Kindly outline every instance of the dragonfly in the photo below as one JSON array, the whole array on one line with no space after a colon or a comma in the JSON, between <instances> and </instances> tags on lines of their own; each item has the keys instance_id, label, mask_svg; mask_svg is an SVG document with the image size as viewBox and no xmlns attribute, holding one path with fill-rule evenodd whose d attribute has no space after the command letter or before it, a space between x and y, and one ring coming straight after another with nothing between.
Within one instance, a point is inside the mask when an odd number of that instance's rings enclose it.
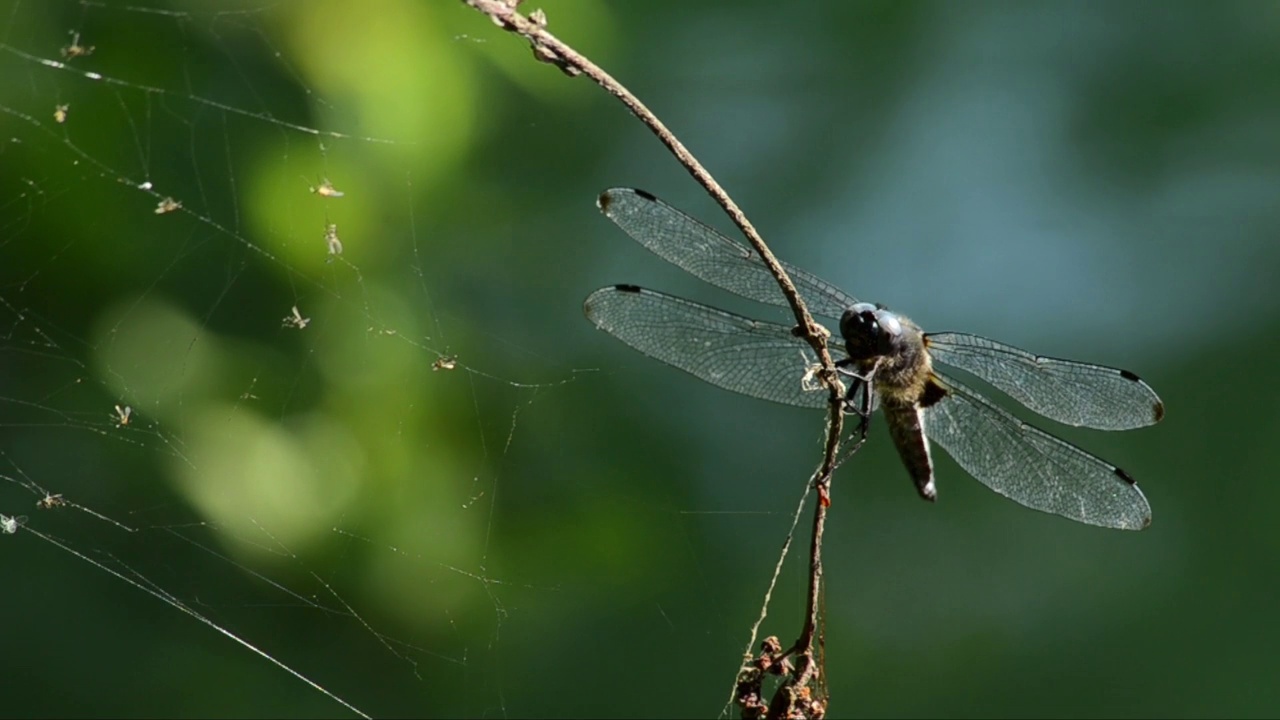
<instances>
[{"instance_id":1,"label":"dragonfly","mask_svg":"<svg viewBox=\"0 0 1280 720\"><path fill-rule=\"evenodd\" d=\"M1041 356L980 336L956 332L927 333L908 318L881 305L864 302L811 273L784 262L783 266L812 314L835 320L839 333L826 340L841 376L851 380L844 409L862 415L861 432L874 411L882 413L891 439L920 496L932 502L937 494L931 443L937 443L964 470L993 491L1027 507L1099 527L1140 530L1151 524L1150 505L1130 473L1016 416L953 375L955 369L973 376L1039 415L1064 425L1114 431L1150 426L1162 420L1165 406L1151 387L1132 372L1095 364ZM807 408L828 407L829 395L813 378L819 360L811 347L790 326L754 319L636 285L622 284L596 289L584 302L584 314L596 326L640 352L719 387L756 398ZM787 300L759 254L641 189L612 188L599 195L598 205L603 214L644 247L705 282L754 301L785 307Z\"/></svg>"}]
</instances>

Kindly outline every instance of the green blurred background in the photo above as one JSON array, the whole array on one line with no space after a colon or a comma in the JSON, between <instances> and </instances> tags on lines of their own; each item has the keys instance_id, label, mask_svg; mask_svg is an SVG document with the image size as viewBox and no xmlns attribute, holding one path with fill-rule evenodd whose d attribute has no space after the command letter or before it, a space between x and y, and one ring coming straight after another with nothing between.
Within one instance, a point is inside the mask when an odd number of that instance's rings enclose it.
<instances>
[{"instance_id":1,"label":"green blurred background","mask_svg":"<svg viewBox=\"0 0 1280 720\"><path fill-rule=\"evenodd\" d=\"M0 537L0 716L342 716L342 706L160 598L169 597L374 716L714 716L724 705L794 506L821 452L823 415L730 395L633 352L584 321L580 301L602 284L634 282L775 320L787 313L727 297L643 251L595 211L594 196L610 185L640 186L726 230L732 227L650 135L597 87L534 61L527 46L460 2L398 0L255 3L2 0L0 13L0 467L0 514L27 516L27 531ZM661 116L731 192L780 256L935 329L974 331L1045 354L1097 361L1138 371L1166 400L1166 422L1135 433L1061 432L1134 473L1153 505L1154 525L1136 535L1081 526L1004 501L942 459L937 505L920 503L878 424L871 444L838 475L827 537L827 664L832 716L1277 716L1277 556L1276 359L1280 339L1280 7L1274 3L715 3L545 1L552 31L619 77ZM803 556L784 572L762 633L793 639L803 614ZM61 493L76 506L38 510L43 493ZM327 254L326 224L335 224L345 253ZM75 31L92 54L64 58ZM343 198L310 193L327 177ZM133 409L127 427L112 420L116 404ZM294 305L309 324L283 327ZM165 196L183 208L157 215Z\"/></svg>"}]
</instances>

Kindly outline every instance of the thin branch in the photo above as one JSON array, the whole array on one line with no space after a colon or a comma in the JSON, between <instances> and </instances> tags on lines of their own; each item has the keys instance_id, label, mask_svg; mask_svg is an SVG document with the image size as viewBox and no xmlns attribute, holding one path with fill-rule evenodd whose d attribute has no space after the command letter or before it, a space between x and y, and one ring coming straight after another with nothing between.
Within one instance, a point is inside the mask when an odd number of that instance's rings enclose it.
<instances>
[{"instance_id":1,"label":"thin branch","mask_svg":"<svg viewBox=\"0 0 1280 720\"><path fill-rule=\"evenodd\" d=\"M690 152L652 112L612 76L547 31L547 18L540 9L526 17L516 10L521 0L462 0L468 5L491 18L499 27L522 36L530 43L536 59L552 64L569 76L585 75L619 100L658 137L680 163L723 209L758 254L779 285L797 321L797 335L809 344L820 361L819 377L829 392L829 415L824 456L810 486L819 489L819 500L816 504L810 552L808 607L804 628L794 647L783 655L798 654L800 659L795 672L779 691L788 697L777 695L768 708L769 716L777 715L814 717L825 713L825 702L812 706L809 684L820 677L815 647L822 589L821 546L827 508L830 502L830 480L836 466L843 426L845 390L826 344L830 333L814 320L785 270L738 206ZM769 594L747 647L747 658L751 657L758 630L767 612ZM777 672L787 664L770 661L761 662ZM791 541L789 533L779 564L784 560Z\"/></svg>"}]
</instances>

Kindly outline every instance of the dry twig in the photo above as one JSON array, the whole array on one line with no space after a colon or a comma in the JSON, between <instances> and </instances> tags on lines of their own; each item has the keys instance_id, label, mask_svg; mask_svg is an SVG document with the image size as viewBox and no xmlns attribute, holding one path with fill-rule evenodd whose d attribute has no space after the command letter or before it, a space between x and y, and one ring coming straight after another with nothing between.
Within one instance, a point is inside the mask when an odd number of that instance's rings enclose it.
<instances>
[{"instance_id":1,"label":"dry twig","mask_svg":"<svg viewBox=\"0 0 1280 720\"><path fill-rule=\"evenodd\" d=\"M652 132L722 208L747 239L777 281L797 321L796 335L809 343L822 365L817 375L829 392L829 413L824 455L801 502L802 506L811 487L819 490L812 526L807 616L804 628L794 646L783 653L775 638L769 638L760 657L753 660L751 650L767 611L769 599L792 539L788 536L747 649L748 664L743 666L733 695L745 717L760 717L759 711L770 717L820 717L825 714L825 696L812 690L815 683L821 683L818 628L823 577L821 550L831 476L836 467L843 427L844 388L826 344L830 332L814 320L786 272L739 207L687 149L656 116L612 76L547 31L548 19L540 9L523 16L517 9L522 0L462 0L466 4L490 17L497 26L526 38L537 60L552 64L571 77L585 75L624 104ZM766 707L761 700L759 682L766 672L788 676L774 698ZM786 659L793 654L798 658L794 668Z\"/></svg>"}]
</instances>

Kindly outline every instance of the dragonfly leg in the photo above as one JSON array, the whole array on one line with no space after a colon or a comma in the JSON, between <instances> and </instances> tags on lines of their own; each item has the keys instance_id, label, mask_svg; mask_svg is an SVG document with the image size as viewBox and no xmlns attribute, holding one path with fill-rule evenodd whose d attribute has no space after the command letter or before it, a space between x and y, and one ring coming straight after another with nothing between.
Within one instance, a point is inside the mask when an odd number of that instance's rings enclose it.
<instances>
[{"instance_id":1,"label":"dragonfly leg","mask_svg":"<svg viewBox=\"0 0 1280 720\"><path fill-rule=\"evenodd\" d=\"M865 443L867 439L865 433L860 434L856 431L850 436L849 440L852 444L844 448L834 464L832 471L833 473L856 454Z\"/></svg>"},{"instance_id":2,"label":"dragonfly leg","mask_svg":"<svg viewBox=\"0 0 1280 720\"><path fill-rule=\"evenodd\" d=\"M866 440L872 412L871 407L871 384L864 380L857 380L850 389L849 398L845 401L852 406L855 401L854 396L860 389L861 393L857 396L856 405L852 412L858 416L858 421L849 440L856 436L858 445Z\"/></svg>"},{"instance_id":3,"label":"dragonfly leg","mask_svg":"<svg viewBox=\"0 0 1280 720\"><path fill-rule=\"evenodd\" d=\"M855 454L866 441L871 411L871 392L870 375L864 375L850 369L854 364L852 360L846 358L835 363L837 373L851 381L842 400L842 412L848 415L858 415L859 421L847 441L853 444L847 448L836 458L830 473L833 473ZM819 480L816 486L819 493L819 500L825 508L831 504L827 488L830 478L829 474L825 481Z\"/></svg>"},{"instance_id":4,"label":"dragonfly leg","mask_svg":"<svg viewBox=\"0 0 1280 720\"><path fill-rule=\"evenodd\" d=\"M836 367L838 373L852 380L843 399L843 409L846 414L856 414L859 418L859 422L855 433L865 439L871 412L871 373L861 374L849 369L854 364L851 359L846 358L837 362Z\"/></svg>"},{"instance_id":5,"label":"dragonfly leg","mask_svg":"<svg viewBox=\"0 0 1280 720\"><path fill-rule=\"evenodd\" d=\"M859 411L859 421L846 442L851 443L844 448L834 464L833 473L857 453L867 440L867 433L870 417L870 411L863 413Z\"/></svg>"}]
</instances>

